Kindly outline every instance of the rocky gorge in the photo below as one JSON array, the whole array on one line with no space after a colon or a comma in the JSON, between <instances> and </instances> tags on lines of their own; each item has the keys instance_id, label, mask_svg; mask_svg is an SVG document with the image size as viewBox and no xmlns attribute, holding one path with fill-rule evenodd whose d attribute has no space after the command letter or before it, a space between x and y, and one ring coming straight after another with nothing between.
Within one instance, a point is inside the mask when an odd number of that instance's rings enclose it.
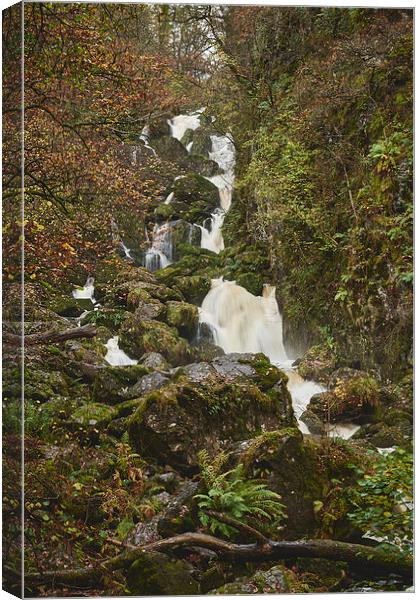
<instances>
[{"instance_id":1,"label":"rocky gorge","mask_svg":"<svg viewBox=\"0 0 420 600\"><path fill-rule=\"evenodd\" d=\"M58 282L28 275L24 288L24 322L21 326L20 283L9 279L4 307L4 444L5 578L8 590L19 593L18 567L20 563L21 449L24 455L25 595L36 596L243 594L406 590L412 585L412 459L413 425L412 364L405 304L382 355L378 346L386 328L369 328L358 313L360 301L342 316L319 300L329 285L329 269L315 288L311 275L341 241L325 232L320 263L313 259L315 243L308 223L318 209L298 202L311 188L303 168L287 144L280 143L261 160L258 147L243 139L248 126L260 123L260 147L284 125L266 126L267 106L251 114L241 109L242 91L235 99L240 107L222 109L201 90L178 105L134 120L137 130L118 139L119 168L147 182L142 216L117 203L113 205L102 188L101 211L110 211L99 238L87 242L90 263L74 260ZM241 67L242 47L228 10L225 24L233 60L227 63L234 81L253 97ZM293 218L275 203L271 184L300 205L295 211L306 223L293 230ZM22 407L20 326L25 336L23 375L24 448L20 447ZM270 170L274 159L292 161L296 172L286 164L290 182ZM289 89L276 71L279 82L273 104L287 102ZM307 282L300 280L293 262L307 256ZM279 55L290 79L292 67L283 49ZM360 26L359 13L352 13L350 31ZM303 250L297 232L304 230L308 240ZM270 26L263 13L258 25ZM59 251L77 254L72 245ZM291 24L278 23L280 33ZM399 181L407 177L401 166Z\"/></svg>"}]
</instances>

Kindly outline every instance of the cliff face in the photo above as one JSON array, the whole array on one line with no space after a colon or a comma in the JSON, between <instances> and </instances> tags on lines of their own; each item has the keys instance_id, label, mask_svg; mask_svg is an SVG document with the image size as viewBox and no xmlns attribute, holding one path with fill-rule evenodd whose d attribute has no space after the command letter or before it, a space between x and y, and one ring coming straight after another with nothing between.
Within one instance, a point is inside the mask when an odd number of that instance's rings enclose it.
<instances>
[{"instance_id":1,"label":"cliff face","mask_svg":"<svg viewBox=\"0 0 420 600\"><path fill-rule=\"evenodd\" d=\"M235 95L235 107L230 97L228 110L240 144L238 208L250 239L266 244L284 313L289 340L294 345L306 329L306 341L331 341L350 359L380 370L384 376L394 378L402 375L411 361L412 231L412 11L345 9L253 9L253 19L248 18L250 9L232 9L227 18L227 48L232 58L231 79L241 92Z\"/></svg>"}]
</instances>

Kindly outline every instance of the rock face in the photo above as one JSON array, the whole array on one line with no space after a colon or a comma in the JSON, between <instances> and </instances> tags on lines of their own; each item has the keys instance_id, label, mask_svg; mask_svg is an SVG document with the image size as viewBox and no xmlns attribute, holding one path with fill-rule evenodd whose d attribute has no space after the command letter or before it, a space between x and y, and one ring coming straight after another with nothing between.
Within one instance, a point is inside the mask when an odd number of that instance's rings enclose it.
<instances>
[{"instance_id":1,"label":"rock face","mask_svg":"<svg viewBox=\"0 0 420 600\"><path fill-rule=\"evenodd\" d=\"M286 379L280 370L272 366L263 355L237 355L233 354L215 358L211 363L192 364L177 370L171 382L141 398L136 411L129 420L129 432L131 444L140 452L185 471L197 468L197 453L202 449L206 449L212 457L233 443L250 438L260 433L294 425L295 421L291 408L291 399L286 387Z\"/></svg>"}]
</instances>

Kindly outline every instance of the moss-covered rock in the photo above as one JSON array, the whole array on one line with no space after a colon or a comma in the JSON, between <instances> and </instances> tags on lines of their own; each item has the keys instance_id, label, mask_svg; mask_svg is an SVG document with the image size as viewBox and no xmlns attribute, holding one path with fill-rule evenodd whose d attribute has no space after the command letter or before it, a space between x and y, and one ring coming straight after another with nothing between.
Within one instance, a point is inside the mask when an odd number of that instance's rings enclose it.
<instances>
[{"instance_id":1,"label":"moss-covered rock","mask_svg":"<svg viewBox=\"0 0 420 600\"><path fill-rule=\"evenodd\" d=\"M249 273L243 273L236 277L236 283L243 287L253 295L258 296L262 294L263 285L264 281L258 274L247 272Z\"/></svg>"},{"instance_id":2,"label":"moss-covered rock","mask_svg":"<svg viewBox=\"0 0 420 600\"><path fill-rule=\"evenodd\" d=\"M100 368L96 370L91 391L93 402L103 402L107 404L113 404L126 399L125 390L128 386L132 386L145 375L151 371L147 367L142 364L134 365L118 367L109 366Z\"/></svg>"},{"instance_id":3,"label":"moss-covered rock","mask_svg":"<svg viewBox=\"0 0 420 600\"><path fill-rule=\"evenodd\" d=\"M199 584L193 576L191 566L187 561L171 558L161 553L153 552L146 552L132 564L127 574L127 585L131 594L141 596L160 595L165 596L199 594Z\"/></svg>"},{"instance_id":4,"label":"moss-covered rock","mask_svg":"<svg viewBox=\"0 0 420 600\"><path fill-rule=\"evenodd\" d=\"M335 378L335 387L331 390L313 396L308 406L308 410L315 414L324 422L335 422L352 420L357 422L361 422L365 421L371 417L379 403L379 399L380 387L378 382L372 377L367 374L362 374L355 377L349 377L345 379L339 378Z\"/></svg>"},{"instance_id":5,"label":"moss-covered rock","mask_svg":"<svg viewBox=\"0 0 420 600\"><path fill-rule=\"evenodd\" d=\"M174 162L182 164L184 160L188 158L188 153L186 149L182 143L175 138L168 136L162 136L158 138L155 138L153 142L153 146L158 155L165 160L170 162Z\"/></svg>"},{"instance_id":6,"label":"moss-covered rock","mask_svg":"<svg viewBox=\"0 0 420 600\"><path fill-rule=\"evenodd\" d=\"M193 364L179 370L171 383L143 397L129 423L129 432L132 445L140 451L181 469L195 468L197 464L197 453L204 447L214 456L234 442L250 438L262 432L277 429L279 425L288 426L296 424L291 409L290 396L282 379L268 389L268 378L274 382L272 374L258 374L251 365L232 359L230 367L219 362L222 356L209 363Z\"/></svg>"},{"instance_id":7,"label":"moss-covered rock","mask_svg":"<svg viewBox=\"0 0 420 600\"><path fill-rule=\"evenodd\" d=\"M139 359L145 352L155 352L160 354L173 365L186 364L193 356L193 351L186 340L179 336L176 329L164 323L156 321L146 321L142 317L136 310L130 318L126 320L120 330L120 346L131 356Z\"/></svg>"},{"instance_id":8,"label":"moss-covered rock","mask_svg":"<svg viewBox=\"0 0 420 600\"><path fill-rule=\"evenodd\" d=\"M337 359L332 349L326 344L322 344L311 347L300 360L297 369L299 374L306 379L311 379L323 383L328 383L329 377L336 368Z\"/></svg>"},{"instance_id":9,"label":"moss-covered rock","mask_svg":"<svg viewBox=\"0 0 420 600\"><path fill-rule=\"evenodd\" d=\"M171 326L176 327L180 334L186 338L190 338L196 335L198 327L198 310L197 306L183 302L169 301L166 305L166 314L165 321Z\"/></svg>"},{"instance_id":10,"label":"moss-covered rock","mask_svg":"<svg viewBox=\"0 0 420 600\"><path fill-rule=\"evenodd\" d=\"M297 428L289 428L281 430L264 433L249 442L242 450L238 460L243 463L249 476L266 480L269 488L280 494L282 501L286 506L288 518L282 535L288 538L315 535L321 526L322 518L319 510L334 485L331 480L338 478L345 480L350 486L355 476L349 466L350 463L357 464L359 452L347 445L323 447L324 442L309 438L304 438ZM330 527L346 517L346 513L336 516Z\"/></svg>"},{"instance_id":11,"label":"moss-covered rock","mask_svg":"<svg viewBox=\"0 0 420 600\"><path fill-rule=\"evenodd\" d=\"M223 594L237 595L242 594L274 594L287 593L291 592L290 583L295 581L296 576L292 571L281 565L277 565L267 570L258 570L251 576L242 577L237 579L233 582L225 584L209 593L218 595Z\"/></svg>"},{"instance_id":12,"label":"moss-covered rock","mask_svg":"<svg viewBox=\"0 0 420 600\"><path fill-rule=\"evenodd\" d=\"M170 205L176 210L173 214L191 223L199 222L209 216L219 205L219 192L217 187L212 183L197 173L190 173L175 181L173 187L174 196Z\"/></svg>"},{"instance_id":13,"label":"moss-covered rock","mask_svg":"<svg viewBox=\"0 0 420 600\"><path fill-rule=\"evenodd\" d=\"M112 407L98 403L88 403L78 408L73 414L71 419L76 423L85 426L93 426L111 420L115 412Z\"/></svg>"}]
</instances>

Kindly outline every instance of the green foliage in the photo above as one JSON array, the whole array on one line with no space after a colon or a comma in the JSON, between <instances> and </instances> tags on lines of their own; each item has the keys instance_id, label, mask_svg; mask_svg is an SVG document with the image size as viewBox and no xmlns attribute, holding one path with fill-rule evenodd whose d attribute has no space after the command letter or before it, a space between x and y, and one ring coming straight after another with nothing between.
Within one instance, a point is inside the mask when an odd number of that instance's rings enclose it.
<instances>
[{"instance_id":1,"label":"green foliage","mask_svg":"<svg viewBox=\"0 0 420 600\"><path fill-rule=\"evenodd\" d=\"M274 528L286 517L284 511L284 505L280 503L280 496L267 488L267 485L256 480L244 480L244 467L241 463L233 469L224 472L220 472L228 457L224 454L219 455L214 462L211 462L208 453L204 450L199 453L199 460L202 478L207 488L207 494L197 494L200 522L213 533L219 533L227 537L231 537L236 533L234 528L221 522L213 516L208 515L205 511L213 511L225 514L239 521L248 520L253 518L271 523L269 527Z\"/></svg>"},{"instance_id":2,"label":"green foliage","mask_svg":"<svg viewBox=\"0 0 420 600\"><path fill-rule=\"evenodd\" d=\"M123 323L127 315L126 311L117 309L99 310L92 311L84 318L88 322L97 325L109 326L113 326L117 328Z\"/></svg>"},{"instance_id":3,"label":"green foliage","mask_svg":"<svg viewBox=\"0 0 420 600\"><path fill-rule=\"evenodd\" d=\"M390 454L382 455L374 461L366 472L358 468L357 472L361 477L357 482L357 486L351 489L347 493L349 499L354 508L352 512L348 514L349 519L368 536L381 540L381 545L389 546L390 551L398 551L408 554L412 554L413 532L413 459L412 454L399 448Z\"/></svg>"}]
</instances>

